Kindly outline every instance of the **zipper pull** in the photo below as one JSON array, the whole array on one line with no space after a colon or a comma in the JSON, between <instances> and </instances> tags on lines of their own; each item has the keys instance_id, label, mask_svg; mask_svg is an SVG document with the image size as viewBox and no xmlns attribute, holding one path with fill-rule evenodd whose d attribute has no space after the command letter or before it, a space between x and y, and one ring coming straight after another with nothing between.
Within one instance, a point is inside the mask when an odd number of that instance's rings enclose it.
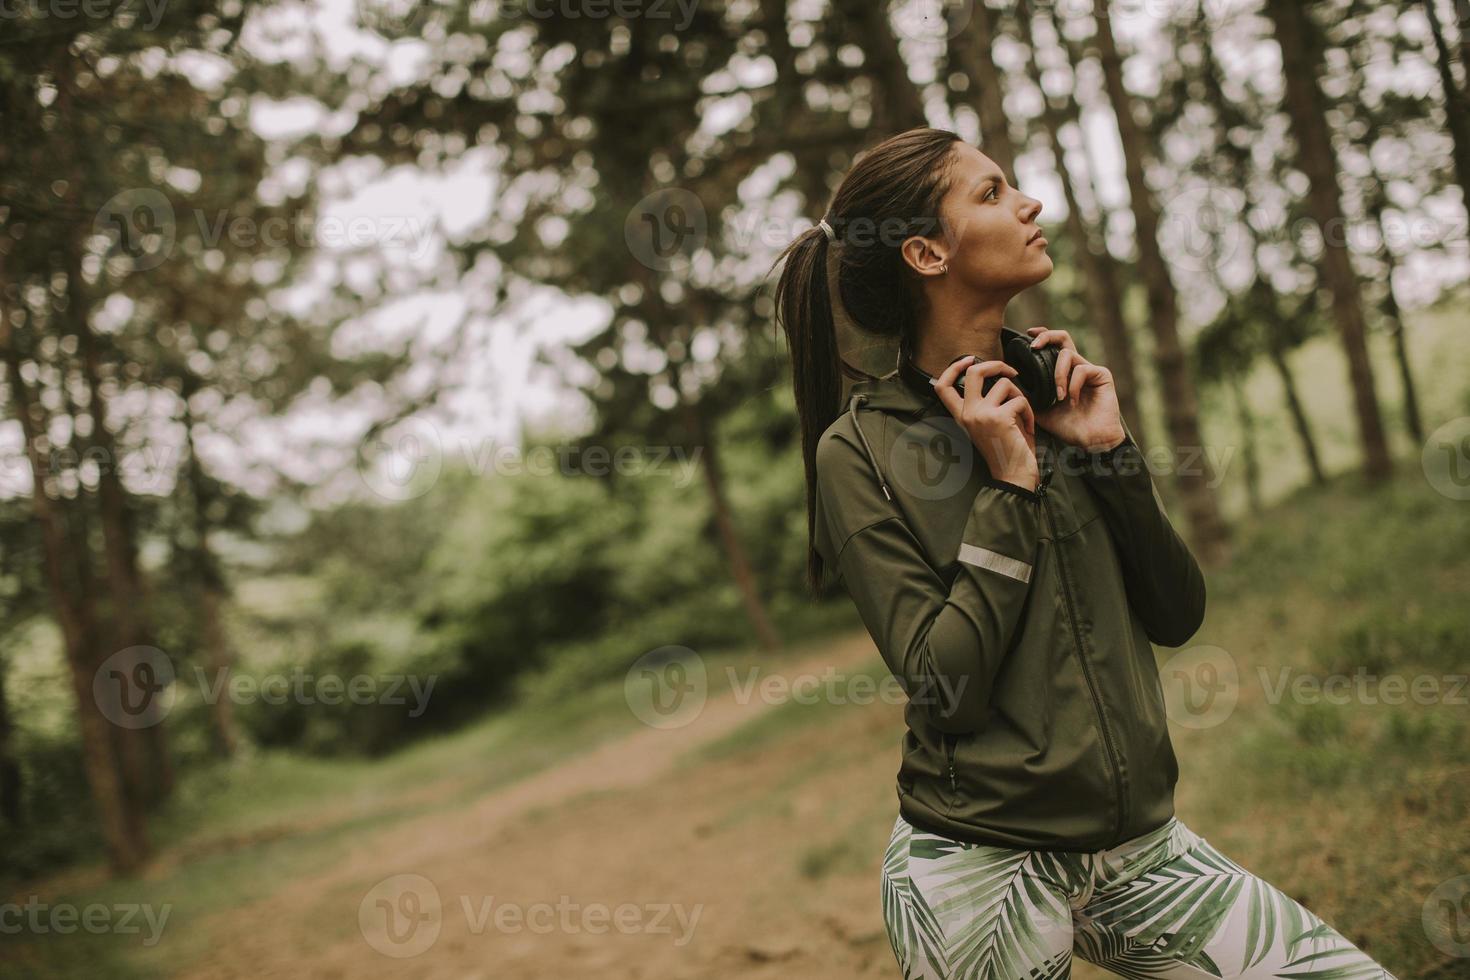
<instances>
[{"instance_id":1,"label":"zipper pull","mask_svg":"<svg viewBox=\"0 0 1470 980\"><path fill-rule=\"evenodd\" d=\"M957 786L955 768L952 759L949 764L948 773L952 791L957 792Z\"/></svg>"},{"instance_id":2,"label":"zipper pull","mask_svg":"<svg viewBox=\"0 0 1470 980\"><path fill-rule=\"evenodd\" d=\"M1038 496L1044 497L1047 491L1049 483L1052 477L1054 470L1049 467L1043 474L1037 490Z\"/></svg>"}]
</instances>

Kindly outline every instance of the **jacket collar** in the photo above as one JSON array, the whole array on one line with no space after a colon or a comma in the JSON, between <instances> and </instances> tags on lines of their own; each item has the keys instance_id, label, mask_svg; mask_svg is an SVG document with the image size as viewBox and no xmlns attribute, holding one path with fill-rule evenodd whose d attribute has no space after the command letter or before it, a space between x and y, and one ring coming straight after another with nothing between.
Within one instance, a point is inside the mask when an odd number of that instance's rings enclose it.
<instances>
[{"instance_id":1,"label":"jacket collar","mask_svg":"<svg viewBox=\"0 0 1470 980\"><path fill-rule=\"evenodd\" d=\"M939 399L934 387L925 379L914 380L912 373L896 369L878 379L861 381L853 385L849 394L847 409L877 482L885 497L891 501L893 496L882 468L858 417L859 406L893 413L904 413L920 418L938 414L948 416L948 410ZM1025 337L1018 332L1002 326L1001 337L1002 348L1012 337Z\"/></svg>"},{"instance_id":2,"label":"jacket collar","mask_svg":"<svg viewBox=\"0 0 1470 980\"><path fill-rule=\"evenodd\" d=\"M907 372L896 369L880 378L858 382L850 388L849 400L855 395L862 395L861 404L865 407L894 412L924 415L947 411L932 385L923 379L915 380ZM1003 326L1001 330L1000 342L1003 349L1011 337L1029 339L1026 335Z\"/></svg>"}]
</instances>

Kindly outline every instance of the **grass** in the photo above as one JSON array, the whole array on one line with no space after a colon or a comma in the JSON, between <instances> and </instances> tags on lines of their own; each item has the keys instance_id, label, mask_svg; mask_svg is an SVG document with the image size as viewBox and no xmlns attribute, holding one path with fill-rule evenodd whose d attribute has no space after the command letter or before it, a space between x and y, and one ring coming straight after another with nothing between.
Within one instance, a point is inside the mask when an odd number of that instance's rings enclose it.
<instances>
[{"instance_id":1,"label":"grass","mask_svg":"<svg viewBox=\"0 0 1470 980\"><path fill-rule=\"evenodd\" d=\"M1192 643L1214 644L1234 658L1240 680L1238 707L1216 728L1173 730L1181 761L1179 804L1183 817L1238 861L1287 890L1402 976L1432 976L1464 966L1425 941L1425 902L1438 884L1470 870L1470 774L1462 752L1470 740L1470 661L1464 646L1470 635L1470 566L1462 555L1470 534L1470 507L1437 494L1420 475L1404 470L1392 484L1367 489L1353 473L1291 495L1241 532L1237 560L1209 578L1210 608L1205 626Z\"/></svg>"}]
</instances>

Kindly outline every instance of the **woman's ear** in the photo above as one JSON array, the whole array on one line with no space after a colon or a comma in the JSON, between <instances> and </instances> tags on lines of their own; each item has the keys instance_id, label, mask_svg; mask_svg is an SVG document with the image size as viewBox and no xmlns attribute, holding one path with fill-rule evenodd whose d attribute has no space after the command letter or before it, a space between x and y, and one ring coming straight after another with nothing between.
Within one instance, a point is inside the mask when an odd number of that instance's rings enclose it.
<instances>
[{"instance_id":1,"label":"woman's ear","mask_svg":"<svg viewBox=\"0 0 1470 980\"><path fill-rule=\"evenodd\" d=\"M922 236L914 235L906 239L900 247L901 255L908 266L922 276L941 276L947 269L947 257L944 245Z\"/></svg>"}]
</instances>

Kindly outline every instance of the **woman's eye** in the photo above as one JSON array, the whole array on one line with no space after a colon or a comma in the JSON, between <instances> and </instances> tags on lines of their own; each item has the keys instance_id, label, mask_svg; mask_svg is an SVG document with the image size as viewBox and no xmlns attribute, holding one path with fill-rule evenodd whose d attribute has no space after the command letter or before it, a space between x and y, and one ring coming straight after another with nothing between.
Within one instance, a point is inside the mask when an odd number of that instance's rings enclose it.
<instances>
[{"instance_id":1,"label":"woman's eye","mask_svg":"<svg viewBox=\"0 0 1470 980\"><path fill-rule=\"evenodd\" d=\"M992 186L992 187L984 199L989 199L993 196L998 199L998 188Z\"/></svg>"}]
</instances>

